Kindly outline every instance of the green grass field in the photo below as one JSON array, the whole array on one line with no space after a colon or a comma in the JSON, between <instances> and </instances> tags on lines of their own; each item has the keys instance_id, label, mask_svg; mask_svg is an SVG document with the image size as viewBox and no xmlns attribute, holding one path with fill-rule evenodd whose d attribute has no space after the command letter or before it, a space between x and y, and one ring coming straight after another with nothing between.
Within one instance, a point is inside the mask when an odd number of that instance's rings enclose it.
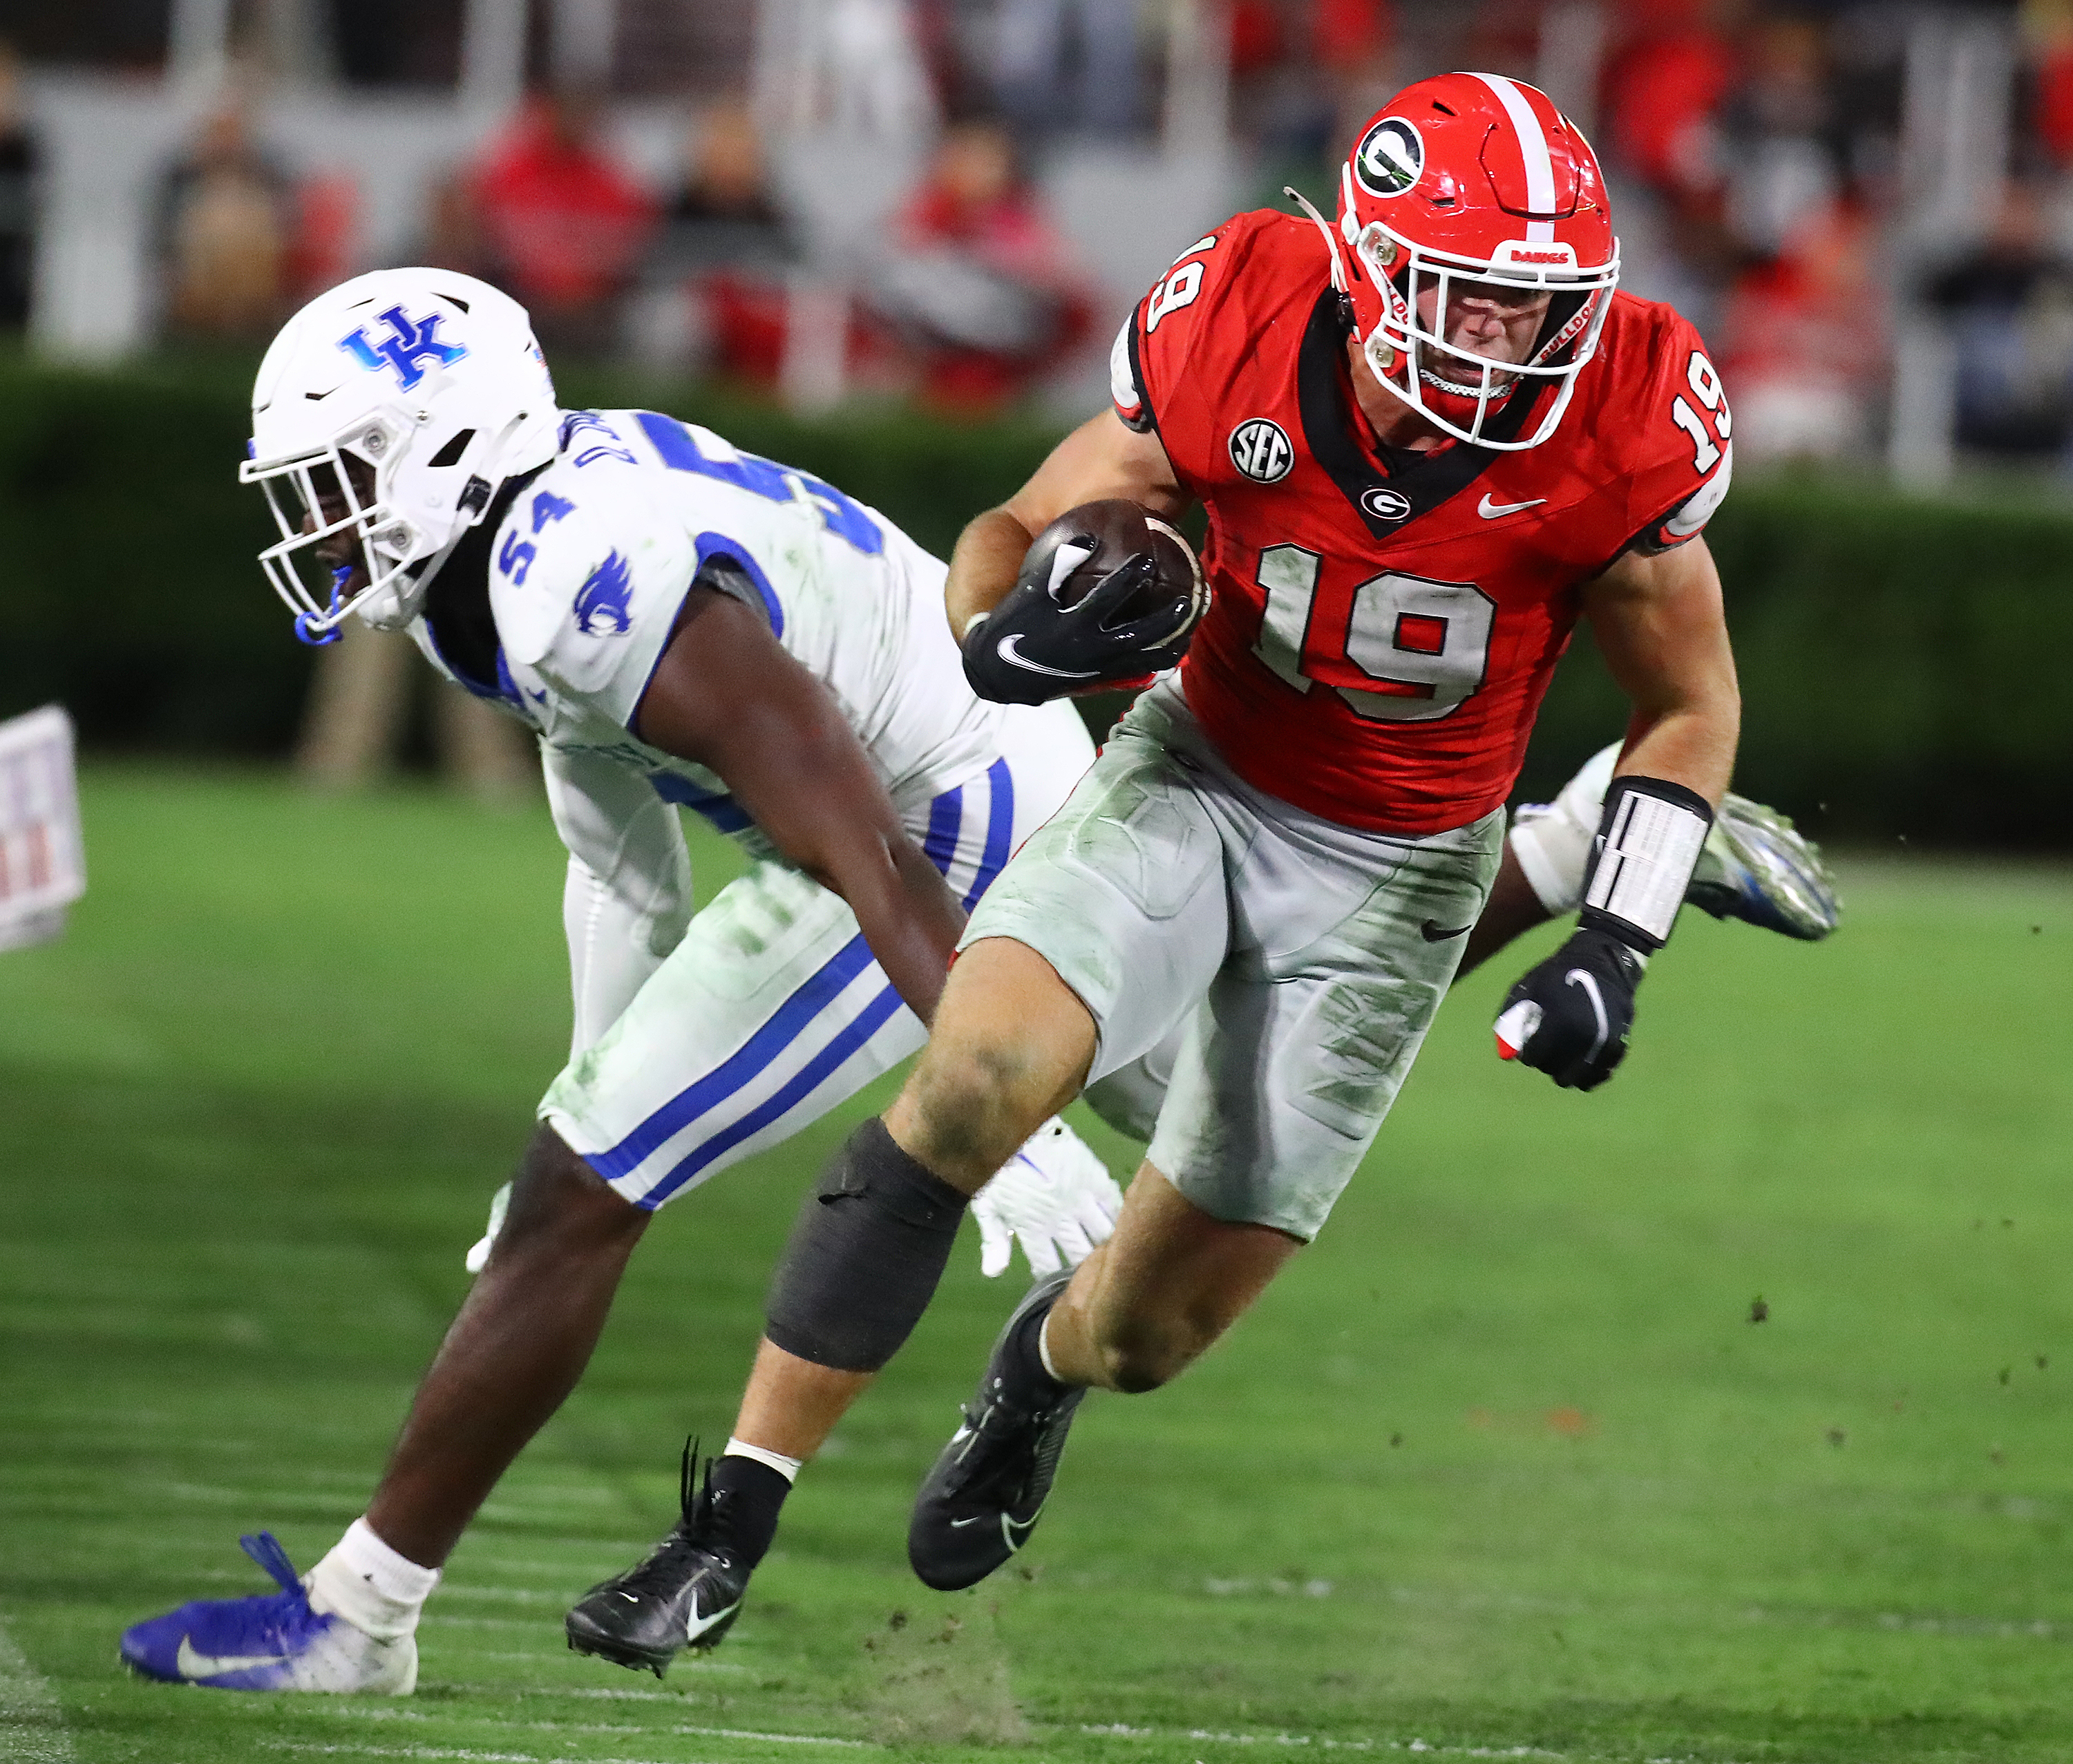
<instances>
[{"instance_id":1,"label":"green grass field","mask_svg":"<svg viewBox=\"0 0 2073 1764\"><path fill-rule=\"evenodd\" d=\"M2064 1759L2073 1754L2072 1074L2067 1057L2073 890L2067 872L1898 860L1845 867L1845 930L1815 949L1692 916L1644 990L1638 1048L1609 1089L1582 1099L1494 1061L1487 1026L1515 959L1462 983L1374 1156L1324 1235L1224 1346L1168 1391L1089 1403L1027 1564L962 1597L929 1595L905 1568L904 1515L1016 1284L982 1281L967 1244L917 1338L805 1478L735 1634L661 1684L564 1651L562 1609L667 1527L683 1433L723 1437L796 1191L872 1097L663 1214L639 1257L587 1382L487 1507L426 1619L420 1693L407 1704L241 1696L130 1683L115 1662L119 1630L183 1599L261 1589L236 1535L271 1527L306 1568L361 1509L414 1382L465 1286L460 1261L566 1044L558 848L542 814L492 814L426 792L324 802L269 777L116 769L86 780L93 891L62 944L0 958L0 1758L80 1763L389 1758L731 1764L880 1754L1213 1764L1303 1748L1583 1759ZM709 886L729 854L698 846Z\"/></svg>"}]
</instances>

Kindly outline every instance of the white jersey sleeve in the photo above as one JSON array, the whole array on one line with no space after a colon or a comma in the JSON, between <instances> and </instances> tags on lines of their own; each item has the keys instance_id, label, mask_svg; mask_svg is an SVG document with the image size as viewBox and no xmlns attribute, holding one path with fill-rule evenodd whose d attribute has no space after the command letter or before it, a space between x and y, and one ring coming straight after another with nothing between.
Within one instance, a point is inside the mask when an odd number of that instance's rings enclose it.
<instances>
[{"instance_id":1,"label":"white jersey sleeve","mask_svg":"<svg viewBox=\"0 0 2073 1764\"><path fill-rule=\"evenodd\" d=\"M725 562L728 589L759 609L780 645L828 688L902 808L925 803L986 768L998 749L999 710L972 694L942 608L944 567L884 518L810 474L743 452L713 432L649 411L570 412L558 458L519 493L501 522L489 565L491 596L510 686L506 696L554 746L609 749L656 777L665 793L706 813L726 786L703 769L642 746L628 733L639 701L670 637L685 595L705 567Z\"/></svg>"},{"instance_id":2,"label":"white jersey sleeve","mask_svg":"<svg viewBox=\"0 0 2073 1764\"><path fill-rule=\"evenodd\" d=\"M491 596L507 664L516 678L534 673L546 696L535 695L550 744L571 711L593 729L600 719L626 729L667 641L699 562L690 534L652 506L638 476L599 474L575 484L552 470L521 494L505 522L491 564Z\"/></svg>"},{"instance_id":3,"label":"white jersey sleeve","mask_svg":"<svg viewBox=\"0 0 2073 1764\"><path fill-rule=\"evenodd\" d=\"M692 907L692 879L685 840L675 812L641 774L602 756L543 748L543 769L553 820L570 854L563 903L574 1006L571 1056L591 1045L618 1017L686 933Z\"/></svg>"}]
</instances>

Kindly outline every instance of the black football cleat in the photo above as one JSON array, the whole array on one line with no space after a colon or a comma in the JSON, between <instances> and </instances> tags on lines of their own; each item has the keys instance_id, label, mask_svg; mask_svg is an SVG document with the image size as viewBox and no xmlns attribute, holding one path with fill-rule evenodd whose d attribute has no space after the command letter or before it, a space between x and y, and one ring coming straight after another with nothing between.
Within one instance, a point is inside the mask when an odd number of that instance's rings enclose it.
<instances>
[{"instance_id":1,"label":"black football cleat","mask_svg":"<svg viewBox=\"0 0 2073 1764\"><path fill-rule=\"evenodd\" d=\"M707 1461L704 1488L696 1488L696 1445L686 1444L680 1483L681 1520L646 1558L628 1570L592 1588L567 1614L565 1629L571 1649L661 1676L672 1659L686 1647L703 1652L716 1646L732 1626L745 1594L751 1569L729 1546L729 1493L713 1488L711 1461Z\"/></svg>"},{"instance_id":2,"label":"black football cleat","mask_svg":"<svg viewBox=\"0 0 2073 1764\"><path fill-rule=\"evenodd\" d=\"M1048 1311L1073 1276L1065 1268L1037 1282L1011 1315L994 1346L985 1375L959 1428L939 1456L917 1494L909 1535L909 1562L921 1581L938 1591L955 1591L973 1585L1000 1567L1026 1542L1045 1503L1074 1412L1086 1392L1025 1370L1017 1337L1033 1313Z\"/></svg>"}]
</instances>

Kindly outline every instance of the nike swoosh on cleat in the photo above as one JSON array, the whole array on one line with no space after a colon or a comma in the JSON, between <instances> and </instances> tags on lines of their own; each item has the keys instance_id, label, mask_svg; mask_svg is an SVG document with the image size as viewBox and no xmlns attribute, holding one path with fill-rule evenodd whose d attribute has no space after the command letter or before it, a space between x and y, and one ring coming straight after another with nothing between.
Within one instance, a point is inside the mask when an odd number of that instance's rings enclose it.
<instances>
[{"instance_id":1,"label":"nike swoosh on cleat","mask_svg":"<svg viewBox=\"0 0 2073 1764\"><path fill-rule=\"evenodd\" d=\"M686 1623L687 1640L695 1641L699 1637L727 1617L739 1607L740 1600L710 1616L700 1616L694 1597L690 1614Z\"/></svg>"},{"instance_id":2,"label":"nike swoosh on cleat","mask_svg":"<svg viewBox=\"0 0 2073 1764\"><path fill-rule=\"evenodd\" d=\"M1045 665L1023 656L1020 651L1020 633L1016 633L1003 637L996 646L997 655L1011 665L1036 674L1065 679L1090 679L1096 677L1095 670L1064 670Z\"/></svg>"},{"instance_id":3,"label":"nike swoosh on cleat","mask_svg":"<svg viewBox=\"0 0 2073 1764\"><path fill-rule=\"evenodd\" d=\"M1437 942L1462 935L1473 927L1469 924L1450 929L1440 928L1435 919L1428 918L1420 925L1421 935L1428 942Z\"/></svg>"},{"instance_id":4,"label":"nike swoosh on cleat","mask_svg":"<svg viewBox=\"0 0 2073 1764\"><path fill-rule=\"evenodd\" d=\"M286 1663L287 1656L237 1656L211 1657L194 1649L189 1637L183 1636L175 1655L175 1671L183 1678L200 1679Z\"/></svg>"},{"instance_id":5,"label":"nike swoosh on cleat","mask_svg":"<svg viewBox=\"0 0 2073 1764\"><path fill-rule=\"evenodd\" d=\"M1512 504L1500 505L1494 503L1486 492L1478 505L1477 513L1484 519L1494 519L1541 505L1546 501L1547 498L1538 498Z\"/></svg>"},{"instance_id":6,"label":"nike swoosh on cleat","mask_svg":"<svg viewBox=\"0 0 2073 1764\"><path fill-rule=\"evenodd\" d=\"M983 1522L979 1517L952 1519L949 1522L950 1528L960 1530Z\"/></svg>"}]
</instances>

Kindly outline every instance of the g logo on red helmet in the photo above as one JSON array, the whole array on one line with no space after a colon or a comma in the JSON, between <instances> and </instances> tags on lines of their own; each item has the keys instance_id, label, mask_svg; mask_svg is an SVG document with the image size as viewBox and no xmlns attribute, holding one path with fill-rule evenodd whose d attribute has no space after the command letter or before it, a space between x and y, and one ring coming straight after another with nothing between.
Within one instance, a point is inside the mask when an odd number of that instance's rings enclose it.
<instances>
[{"instance_id":1,"label":"g logo on red helmet","mask_svg":"<svg viewBox=\"0 0 2073 1764\"><path fill-rule=\"evenodd\" d=\"M1416 183L1424 165L1424 141L1414 125L1402 117L1387 117L1379 120L1362 138L1352 160L1356 177L1365 189L1375 196L1391 197L1407 194Z\"/></svg>"}]
</instances>

